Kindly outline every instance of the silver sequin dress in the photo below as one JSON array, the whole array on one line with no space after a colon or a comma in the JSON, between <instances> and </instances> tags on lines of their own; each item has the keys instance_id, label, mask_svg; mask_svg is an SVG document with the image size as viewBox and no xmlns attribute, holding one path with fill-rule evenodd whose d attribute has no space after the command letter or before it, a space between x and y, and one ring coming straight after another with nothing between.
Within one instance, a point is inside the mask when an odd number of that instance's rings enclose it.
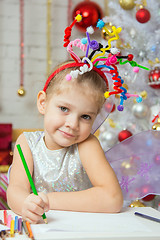
<instances>
[{"instance_id":1,"label":"silver sequin dress","mask_svg":"<svg viewBox=\"0 0 160 240\"><path fill-rule=\"evenodd\" d=\"M44 132L40 131L34 132L23 132L26 138L33 156L34 166L33 178L37 191L42 191L46 193L55 191L55 192L77 191L84 190L93 187L84 169L80 160L77 144L73 145L69 147L56 150L49 150L46 146L44 140Z\"/></svg>"}]
</instances>

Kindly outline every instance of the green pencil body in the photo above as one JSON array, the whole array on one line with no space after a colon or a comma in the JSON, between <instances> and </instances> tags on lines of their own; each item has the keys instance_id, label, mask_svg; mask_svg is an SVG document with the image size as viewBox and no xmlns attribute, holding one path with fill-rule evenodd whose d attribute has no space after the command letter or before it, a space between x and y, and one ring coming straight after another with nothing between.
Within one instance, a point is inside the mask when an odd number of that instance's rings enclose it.
<instances>
[{"instance_id":1,"label":"green pencil body","mask_svg":"<svg viewBox=\"0 0 160 240\"><path fill-rule=\"evenodd\" d=\"M25 159L20 145L18 143L17 148L20 156L25 170L29 181L30 183L30 185L34 194L37 195L38 195L37 191L35 187L34 183L29 170ZM47 219L45 214L45 212L42 216L45 223L47 223Z\"/></svg>"}]
</instances>

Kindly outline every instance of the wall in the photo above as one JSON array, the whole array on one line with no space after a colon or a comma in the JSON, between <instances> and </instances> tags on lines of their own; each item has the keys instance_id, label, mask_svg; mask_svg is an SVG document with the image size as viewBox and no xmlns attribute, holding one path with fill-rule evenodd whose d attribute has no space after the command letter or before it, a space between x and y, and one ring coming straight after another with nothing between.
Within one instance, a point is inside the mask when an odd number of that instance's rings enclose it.
<instances>
[{"instance_id":1,"label":"wall","mask_svg":"<svg viewBox=\"0 0 160 240\"><path fill-rule=\"evenodd\" d=\"M20 82L20 7L19 0L0 0L0 49L1 47L0 56L0 123L12 123L14 128L39 128L43 127L42 118L37 111L36 102L36 98L38 91L42 89L46 79L47 58L46 53L47 47L46 42L47 32L46 34L47 26L47 0L24 0L24 87L26 91L25 96L21 97L16 93L19 88ZM67 26L68 16L68 0L53 0L51 4L51 15L52 19L51 34L51 44L52 50L51 54L52 60L52 67L58 63L67 59L66 49L62 48L63 42L64 30ZM73 32L73 36L81 38L85 35L74 28ZM72 0L72 9L69 9L71 13L75 6L82 1ZM104 0L95 1L103 8Z\"/></svg>"}]
</instances>

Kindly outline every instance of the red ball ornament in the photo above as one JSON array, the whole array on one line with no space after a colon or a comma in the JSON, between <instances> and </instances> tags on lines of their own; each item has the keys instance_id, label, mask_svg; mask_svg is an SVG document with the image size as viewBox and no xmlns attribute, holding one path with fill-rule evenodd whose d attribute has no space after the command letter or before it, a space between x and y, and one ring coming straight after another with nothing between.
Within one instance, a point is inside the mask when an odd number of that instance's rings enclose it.
<instances>
[{"instance_id":1,"label":"red ball ornament","mask_svg":"<svg viewBox=\"0 0 160 240\"><path fill-rule=\"evenodd\" d=\"M118 138L120 142L132 136L132 133L130 131L126 130L122 130L118 135Z\"/></svg>"},{"instance_id":2,"label":"red ball ornament","mask_svg":"<svg viewBox=\"0 0 160 240\"><path fill-rule=\"evenodd\" d=\"M76 6L73 11L73 19L77 16L76 12L79 11L82 16L82 21L76 23L75 25L80 31L85 32L87 27L92 26L92 27L96 27L96 26L98 19L101 19L103 14L102 15L102 11L98 4L97 4L94 2L86 0L82 2L77 5Z\"/></svg>"},{"instance_id":3,"label":"red ball ornament","mask_svg":"<svg viewBox=\"0 0 160 240\"><path fill-rule=\"evenodd\" d=\"M149 78L148 85L153 88L156 89L160 89L160 67L155 67L155 69L151 70L149 74Z\"/></svg>"},{"instance_id":4,"label":"red ball ornament","mask_svg":"<svg viewBox=\"0 0 160 240\"><path fill-rule=\"evenodd\" d=\"M141 9L139 9L136 14L136 18L138 22L143 23L145 23L149 21L151 16L149 11L147 9L143 8Z\"/></svg>"},{"instance_id":5,"label":"red ball ornament","mask_svg":"<svg viewBox=\"0 0 160 240\"><path fill-rule=\"evenodd\" d=\"M154 199L155 197L155 195L151 194L148 195L141 199L144 201L150 201Z\"/></svg>"},{"instance_id":6,"label":"red ball ornament","mask_svg":"<svg viewBox=\"0 0 160 240\"><path fill-rule=\"evenodd\" d=\"M115 104L113 104L108 102L105 104L105 108L106 112L111 113L115 111Z\"/></svg>"}]
</instances>

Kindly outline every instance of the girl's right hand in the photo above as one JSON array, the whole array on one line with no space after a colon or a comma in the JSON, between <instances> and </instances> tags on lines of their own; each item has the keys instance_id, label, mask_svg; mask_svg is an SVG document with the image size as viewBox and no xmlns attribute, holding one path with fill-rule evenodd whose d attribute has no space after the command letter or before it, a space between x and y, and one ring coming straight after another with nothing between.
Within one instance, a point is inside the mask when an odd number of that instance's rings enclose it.
<instances>
[{"instance_id":1,"label":"girl's right hand","mask_svg":"<svg viewBox=\"0 0 160 240\"><path fill-rule=\"evenodd\" d=\"M49 201L47 195L42 192L41 192L37 195L33 194L33 193L28 196L25 200L23 204L22 211L22 217L23 219L28 221L33 224L35 224L39 222L42 218L43 213L49 211Z\"/></svg>"}]
</instances>

